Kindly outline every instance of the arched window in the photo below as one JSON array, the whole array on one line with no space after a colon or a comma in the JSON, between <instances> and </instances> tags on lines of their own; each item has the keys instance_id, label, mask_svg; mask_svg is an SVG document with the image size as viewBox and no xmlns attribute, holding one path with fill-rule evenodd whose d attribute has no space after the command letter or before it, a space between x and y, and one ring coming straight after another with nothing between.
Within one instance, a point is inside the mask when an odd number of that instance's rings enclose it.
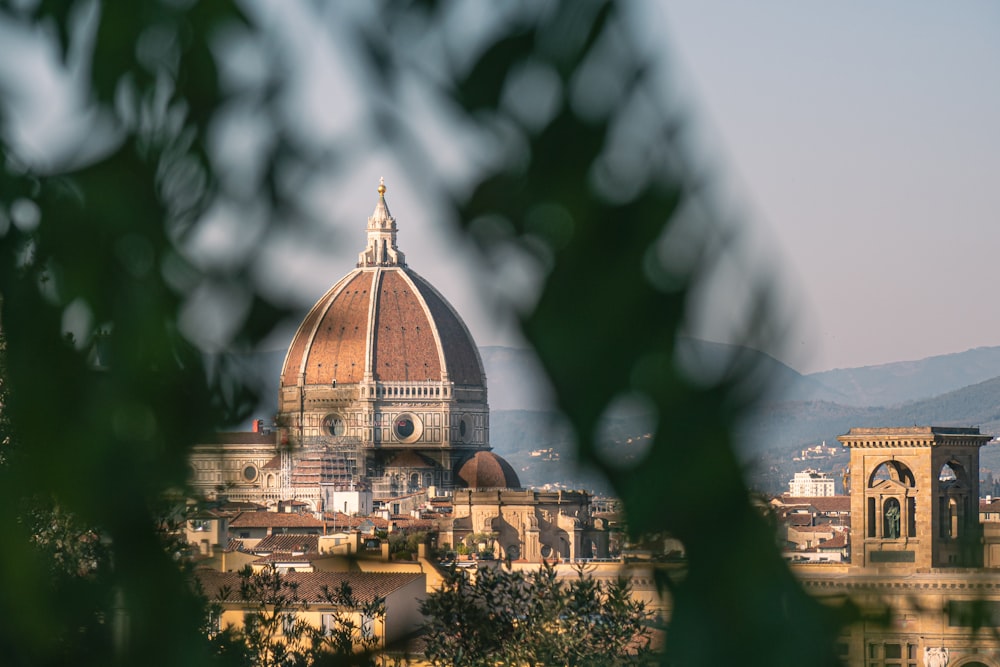
<instances>
[{"instance_id":1,"label":"arched window","mask_svg":"<svg viewBox=\"0 0 1000 667\"><path fill-rule=\"evenodd\" d=\"M898 461L891 461L885 461L876 467L869 478L867 486L871 488L880 482L886 480L893 481L908 487L915 487L915 478L911 470L904 464Z\"/></svg>"}]
</instances>

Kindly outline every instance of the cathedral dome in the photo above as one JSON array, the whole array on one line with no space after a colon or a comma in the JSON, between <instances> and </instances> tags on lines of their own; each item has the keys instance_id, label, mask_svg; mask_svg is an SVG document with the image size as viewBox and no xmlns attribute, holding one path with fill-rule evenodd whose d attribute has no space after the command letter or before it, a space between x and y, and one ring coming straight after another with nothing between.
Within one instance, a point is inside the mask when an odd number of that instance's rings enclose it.
<instances>
[{"instance_id":1,"label":"cathedral dome","mask_svg":"<svg viewBox=\"0 0 1000 667\"><path fill-rule=\"evenodd\" d=\"M520 482L516 473L510 464L503 458L491 452L485 451L479 451L462 463L456 473L459 480L469 488L520 488Z\"/></svg>"},{"instance_id":2,"label":"cathedral dome","mask_svg":"<svg viewBox=\"0 0 1000 667\"><path fill-rule=\"evenodd\" d=\"M481 389L485 395L486 382L479 353L467 328L453 307L424 279L406 266L404 254L396 247L396 224L385 202L385 184L379 186L379 198L374 213L368 220L368 244L360 254L357 267L338 282L315 304L298 329L288 350L280 380L282 388L365 383L446 382L455 386Z\"/></svg>"}]
</instances>

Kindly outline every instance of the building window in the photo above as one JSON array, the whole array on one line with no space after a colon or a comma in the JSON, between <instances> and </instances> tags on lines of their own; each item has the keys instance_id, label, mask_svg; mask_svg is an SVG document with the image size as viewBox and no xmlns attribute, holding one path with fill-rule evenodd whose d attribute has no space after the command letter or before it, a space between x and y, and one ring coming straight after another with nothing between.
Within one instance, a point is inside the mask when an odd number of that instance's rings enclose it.
<instances>
[{"instance_id":1,"label":"building window","mask_svg":"<svg viewBox=\"0 0 1000 667\"><path fill-rule=\"evenodd\" d=\"M326 415L323 421L323 428L329 435L338 437L346 435L346 421L341 415L337 414Z\"/></svg>"},{"instance_id":2,"label":"building window","mask_svg":"<svg viewBox=\"0 0 1000 667\"><path fill-rule=\"evenodd\" d=\"M336 615L332 613L323 613L321 619L321 627L323 636L328 637L333 635L336 625Z\"/></svg>"},{"instance_id":3,"label":"building window","mask_svg":"<svg viewBox=\"0 0 1000 667\"><path fill-rule=\"evenodd\" d=\"M259 621L258 615L254 612L245 612L243 615L243 627L246 632L250 632L254 630L257 626Z\"/></svg>"},{"instance_id":4,"label":"building window","mask_svg":"<svg viewBox=\"0 0 1000 667\"><path fill-rule=\"evenodd\" d=\"M876 537L876 499L872 497L867 498L868 504L868 529L867 536L871 538Z\"/></svg>"},{"instance_id":5,"label":"building window","mask_svg":"<svg viewBox=\"0 0 1000 667\"><path fill-rule=\"evenodd\" d=\"M295 629L295 622L296 618L294 613L283 613L281 616L281 630L283 635L290 635L294 633Z\"/></svg>"},{"instance_id":6,"label":"building window","mask_svg":"<svg viewBox=\"0 0 1000 667\"><path fill-rule=\"evenodd\" d=\"M361 637L368 640L374 636L374 618L362 613L360 627Z\"/></svg>"},{"instance_id":7,"label":"building window","mask_svg":"<svg viewBox=\"0 0 1000 667\"><path fill-rule=\"evenodd\" d=\"M888 643L872 643L868 645L868 660L866 664L869 667L918 667L917 656L919 648L917 644L892 642Z\"/></svg>"}]
</instances>

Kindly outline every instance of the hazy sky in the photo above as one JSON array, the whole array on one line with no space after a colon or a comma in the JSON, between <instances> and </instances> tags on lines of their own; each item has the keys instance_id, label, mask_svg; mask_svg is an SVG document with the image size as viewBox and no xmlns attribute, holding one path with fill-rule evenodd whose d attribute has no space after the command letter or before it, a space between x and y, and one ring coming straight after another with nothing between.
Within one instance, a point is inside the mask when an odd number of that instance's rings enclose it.
<instances>
[{"instance_id":1,"label":"hazy sky","mask_svg":"<svg viewBox=\"0 0 1000 667\"><path fill-rule=\"evenodd\" d=\"M663 0L633 3L640 13L641 39L660 58L663 83L683 110L698 162L713 176L724 212L744 230L754 272L772 272L793 325L782 359L802 372L914 359L1000 343L1000 311L993 286L1000 246L1000 5L993 0L861 2ZM303 196L323 225L292 237L246 234L246 215L222 215L201 241L203 249L224 246L236 236L257 239L269 248L259 263L259 284L271 296L308 306L355 264L381 175L388 185L387 201L399 225L399 243L411 266L437 286L462 313L479 344L517 344L511 327L495 317L492 301L525 292L530 285L513 265L500 274L484 273L475 254L438 216L433 184L442 178L460 178L470 159L460 153L449 117L403 82L405 113L429 158L426 169L412 169L378 148L358 150L334 172L303 180ZM290 65L288 109L311 141L376 146L378 131L360 101L372 79L351 56L354 21L366 21L367 3L298 4L261 0L252 4L275 31L274 42L287 53ZM16 131L28 152L44 153L55 129L66 129L77 112L70 103L53 104L60 86L23 44L21 62L0 66L0 75L20 77L36 90L37 113L22 111ZM473 33L489 3L463 2L461 29ZM245 118L240 141L227 142L251 153L256 119ZM254 59L240 59L252 71Z\"/></svg>"},{"instance_id":2,"label":"hazy sky","mask_svg":"<svg viewBox=\"0 0 1000 667\"><path fill-rule=\"evenodd\" d=\"M794 321L783 359L803 372L921 358L1000 343L1000 308L994 294L1000 249L1000 3L980 2L720 2L701 0L668 0L645 6L648 44L665 56L662 75L685 109L701 163L714 175L727 210L746 230L756 270L773 271ZM345 271L363 243L362 227L374 204L378 176L387 177L389 206L400 224L400 244L413 267L434 282L460 309L480 344L510 344L510 331L490 318L482 290L506 281L476 273L472 253L441 233L429 202L421 201L421 175L403 173L390 155L369 155L329 197L341 226L346 260L331 260L329 274L321 279L303 266L317 293Z\"/></svg>"},{"instance_id":3,"label":"hazy sky","mask_svg":"<svg viewBox=\"0 0 1000 667\"><path fill-rule=\"evenodd\" d=\"M779 266L779 280L798 292L800 323L787 360L802 371L883 363L1000 344L1000 310L996 297L996 270L1000 244L1000 5L995 2L844 2L665 0L658 9L674 76L683 80L698 131L718 175Z\"/></svg>"}]
</instances>

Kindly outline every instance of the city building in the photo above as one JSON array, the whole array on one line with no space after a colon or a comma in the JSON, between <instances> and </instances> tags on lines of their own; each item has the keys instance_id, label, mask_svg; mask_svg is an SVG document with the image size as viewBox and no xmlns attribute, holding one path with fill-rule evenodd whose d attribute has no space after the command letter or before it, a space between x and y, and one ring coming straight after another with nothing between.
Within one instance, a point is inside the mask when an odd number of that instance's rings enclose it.
<instances>
[{"instance_id":1,"label":"city building","mask_svg":"<svg viewBox=\"0 0 1000 667\"><path fill-rule=\"evenodd\" d=\"M845 664L879 667L953 666L958 667L1000 667L1000 639L994 630L1000 626L1000 573L1000 525L979 523L979 449L992 439L977 428L933 427L855 428L838 439L850 453L849 493L851 500L850 563L793 565L806 591L835 605L848 598L861 609L861 620L844 630L841 656Z\"/></svg>"},{"instance_id":2,"label":"city building","mask_svg":"<svg viewBox=\"0 0 1000 667\"><path fill-rule=\"evenodd\" d=\"M239 573L200 569L193 574L208 600L219 607L220 613L213 617L214 631L221 631L227 628L242 629L248 615L280 613L287 619L287 623L304 622L328 635L348 621L357 629L358 640L373 638L376 650L415 633L424 620L418 608L427 593L424 573L317 572L292 572L282 575L282 580L294 594L290 593L280 612L266 599L243 599L240 591L245 590ZM356 606L348 609L331 595L345 585L350 587ZM364 605L381 599L384 616L367 615ZM287 624L283 621L278 630L279 638Z\"/></svg>"},{"instance_id":3,"label":"city building","mask_svg":"<svg viewBox=\"0 0 1000 667\"><path fill-rule=\"evenodd\" d=\"M826 473L820 472L814 469L808 469L801 472L797 472L789 483L789 495L795 497L822 497L835 495L835 481Z\"/></svg>"},{"instance_id":4,"label":"city building","mask_svg":"<svg viewBox=\"0 0 1000 667\"><path fill-rule=\"evenodd\" d=\"M311 309L291 341L282 370L275 428L267 429L258 421L253 432L220 434L210 442L195 445L191 458L191 487L201 497L257 502L273 508L279 501L300 500L313 511L328 509L364 511L374 502L367 496L342 494L370 492L375 499L398 497L435 488L446 490L464 485L456 471L477 453L489 451L489 413L486 379L478 349L460 316L436 289L409 267L397 243L397 225L385 200L386 185L379 184L377 204L367 223L367 241L355 268L335 284Z\"/></svg>"}]
</instances>

